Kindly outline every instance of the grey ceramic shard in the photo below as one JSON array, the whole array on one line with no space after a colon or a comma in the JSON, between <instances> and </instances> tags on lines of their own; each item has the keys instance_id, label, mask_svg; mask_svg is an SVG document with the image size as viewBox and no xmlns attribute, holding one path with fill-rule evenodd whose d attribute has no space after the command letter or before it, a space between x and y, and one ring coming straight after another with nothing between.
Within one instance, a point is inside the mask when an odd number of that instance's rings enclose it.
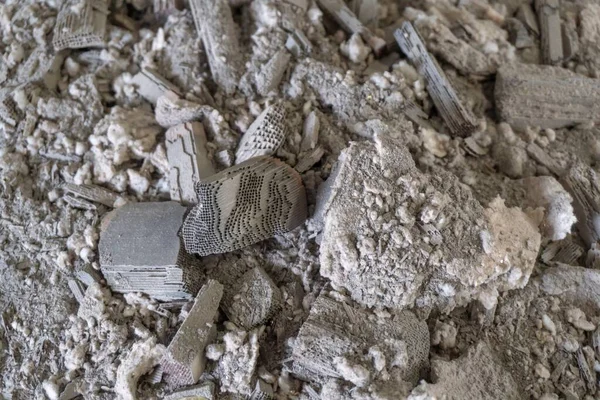
<instances>
[{"instance_id":1,"label":"grey ceramic shard","mask_svg":"<svg viewBox=\"0 0 600 400\"><path fill-rule=\"evenodd\" d=\"M285 122L286 112L285 107L280 104L268 106L251 125L245 133L241 140L236 153L236 165L253 157L273 155L283 143L287 135L287 127Z\"/></svg>"},{"instance_id":2,"label":"grey ceramic shard","mask_svg":"<svg viewBox=\"0 0 600 400\"><path fill-rule=\"evenodd\" d=\"M280 50L267 62L256 77L256 85L258 93L262 96L266 96L273 91L277 89L289 64L291 56L284 50Z\"/></svg>"},{"instance_id":3,"label":"grey ceramic shard","mask_svg":"<svg viewBox=\"0 0 600 400\"><path fill-rule=\"evenodd\" d=\"M562 35L559 0L535 0L535 6L538 16L541 33L541 45L544 64L557 64L562 61L564 57L563 50Z\"/></svg>"},{"instance_id":4,"label":"grey ceramic shard","mask_svg":"<svg viewBox=\"0 0 600 400\"><path fill-rule=\"evenodd\" d=\"M156 104L159 97L163 95L168 91L171 91L181 96L178 88L159 74L154 69L148 68L143 68L139 73L134 76L133 82L137 87L138 93L152 104Z\"/></svg>"},{"instance_id":5,"label":"grey ceramic shard","mask_svg":"<svg viewBox=\"0 0 600 400\"><path fill-rule=\"evenodd\" d=\"M111 207L117 207L125 203L125 199L114 192L105 188L95 185L85 185L66 184L62 187L64 191L71 194L93 202L99 203Z\"/></svg>"},{"instance_id":6,"label":"grey ceramic shard","mask_svg":"<svg viewBox=\"0 0 600 400\"><path fill-rule=\"evenodd\" d=\"M371 47L376 56L380 56L386 47L386 43L383 39L378 37L370 30L360 22L360 21L345 3L343 0L317 0L318 4L330 15L333 17L344 30L350 33L359 33L367 44Z\"/></svg>"},{"instance_id":7,"label":"grey ceramic shard","mask_svg":"<svg viewBox=\"0 0 600 400\"><path fill-rule=\"evenodd\" d=\"M279 160L269 157L256 157L220 172L196 184L199 204L192 209L186 218L182 229L185 246L189 252L201 255L217 254L237 250L268 238L291 230L303 223L307 215L305 190L300 177L294 169Z\"/></svg>"},{"instance_id":8,"label":"grey ceramic shard","mask_svg":"<svg viewBox=\"0 0 600 400\"><path fill-rule=\"evenodd\" d=\"M524 129L529 126L536 126L542 128L560 128L600 120L600 82L596 79L589 78L566 69L557 67L520 64L502 66L498 71L495 86L495 99L500 118L515 128Z\"/></svg>"},{"instance_id":9,"label":"grey ceramic shard","mask_svg":"<svg viewBox=\"0 0 600 400\"><path fill-rule=\"evenodd\" d=\"M169 182L171 193L171 199L186 204L197 204L197 197L194 186L196 182L211 175L215 172L211 162L207 155L206 146L207 141L202 124L198 122L190 122L175 126L167 130L165 139L167 156L170 170L169 178Z\"/></svg>"},{"instance_id":10,"label":"grey ceramic shard","mask_svg":"<svg viewBox=\"0 0 600 400\"><path fill-rule=\"evenodd\" d=\"M203 42L214 81L228 94L234 93L244 70L243 55L238 40L234 20L227 0L191 0L189 3L197 30Z\"/></svg>"},{"instance_id":11,"label":"grey ceramic shard","mask_svg":"<svg viewBox=\"0 0 600 400\"><path fill-rule=\"evenodd\" d=\"M223 291L223 286L215 280L209 280L200 290L186 319L169 345L166 353L160 363L163 368L165 381L171 386L178 387L195 384L204 370L206 360L204 354L204 348L216 338L216 326L215 321Z\"/></svg>"},{"instance_id":12,"label":"grey ceramic shard","mask_svg":"<svg viewBox=\"0 0 600 400\"><path fill-rule=\"evenodd\" d=\"M104 0L66 0L62 2L60 11L58 15L54 31L53 45L56 51L68 48L101 47L105 45L105 35L108 12L108 3Z\"/></svg>"},{"instance_id":13,"label":"grey ceramic shard","mask_svg":"<svg viewBox=\"0 0 600 400\"><path fill-rule=\"evenodd\" d=\"M196 260L185 251L178 234L186 208L174 202L153 202L151 203L131 203L109 213L102 221L99 250L101 269L108 284L113 291L121 293L143 292L157 299L166 301L192 298L200 286L201 275L196 271Z\"/></svg>"},{"instance_id":14,"label":"grey ceramic shard","mask_svg":"<svg viewBox=\"0 0 600 400\"><path fill-rule=\"evenodd\" d=\"M419 73L425 77L427 84L427 89L436 107L454 135L465 137L475 130L477 125L473 116L461 103L456 93L450 84L443 71L431 55L427 52L426 47L415 29L410 22L405 22L400 29L396 30L395 37L401 49L417 69Z\"/></svg>"}]
</instances>

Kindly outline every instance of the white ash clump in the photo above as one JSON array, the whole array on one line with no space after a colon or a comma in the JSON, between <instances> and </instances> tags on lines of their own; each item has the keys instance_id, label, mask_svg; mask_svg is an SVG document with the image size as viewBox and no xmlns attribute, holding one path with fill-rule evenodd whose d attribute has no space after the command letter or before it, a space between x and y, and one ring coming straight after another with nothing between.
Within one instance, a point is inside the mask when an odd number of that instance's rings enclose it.
<instances>
[{"instance_id":1,"label":"white ash clump","mask_svg":"<svg viewBox=\"0 0 600 400\"><path fill-rule=\"evenodd\" d=\"M220 391L244 395L250 395L254 388L256 380L256 371L259 353L259 343L258 339L262 328L256 329L248 332L234 328L234 329L224 334L222 338L222 342L224 346L224 352L219 358L214 373L220 384Z\"/></svg>"},{"instance_id":2,"label":"white ash clump","mask_svg":"<svg viewBox=\"0 0 600 400\"><path fill-rule=\"evenodd\" d=\"M426 309L437 308L447 312L473 298L481 298L490 308L494 303L498 292L525 286L530 276L540 243L537 223L517 208L507 209L501 199L495 199L486 210L474 199L469 189L461 184L452 175L438 170L435 175L426 175L417 170L406 148L396 140L378 136L375 143L353 143L341 154L333 182L328 182L332 193L322 199L324 214L324 229L320 252L321 274L330 279L334 287L347 289L355 301L368 306L384 306L397 309L415 306Z\"/></svg>"},{"instance_id":3,"label":"white ash clump","mask_svg":"<svg viewBox=\"0 0 600 400\"><path fill-rule=\"evenodd\" d=\"M537 176L514 181L505 186L513 193L509 195L510 205L519 205L523 208L535 208L542 207L544 210L544 216L540 228L543 237L553 241L564 239L570 234L572 227L577 221L572 204L573 198L555 178L550 176Z\"/></svg>"},{"instance_id":4,"label":"white ash clump","mask_svg":"<svg viewBox=\"0 0 600 400\"><path fill-rule=\"evenodd\" d=\"M152 370L152 368L158 364L165 351L165 346L156 343L156 338L150 337L145 340L137 342L133 345L121 362L117 371L115 386L115 392L122 400L137 400L136 392L139 378Z\"/></svg>"},{"instance_id":5,"label":"white ash clump","mask_svg":"<svg viewBox=\"0 0 600 400\"><path fill-rule=\"evenodd\" d=\"M89 181L106 184L111 188L119 192L129 189L135 194L140 195L154 191L164 192L168 191L168 184L164 177L168 171L168 166L164 144L157 144L157 136L164 131L156 122L154 115L149 109L142 107L131 109L115 107L95 126L93 134L88 138L91 145L92 167L90 173ZM156 170L162 176L161 183L154 182L152 175ZM141 167L132 168L130 161L141 163Z\"/></svg>"}]
</instances>

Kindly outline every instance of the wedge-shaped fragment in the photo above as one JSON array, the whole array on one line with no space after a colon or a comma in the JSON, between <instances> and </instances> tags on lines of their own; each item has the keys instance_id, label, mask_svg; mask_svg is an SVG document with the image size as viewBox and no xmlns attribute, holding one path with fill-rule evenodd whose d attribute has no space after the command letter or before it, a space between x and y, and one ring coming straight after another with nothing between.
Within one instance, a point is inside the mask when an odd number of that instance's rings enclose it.
<instances>
[{"instance_id":1,"label":"wedge-shaped fragment","mask_svg":"<svg viewBox=\"0 0 600 400\"><path fill-rule=\"evenodd\" d=\"M405 22L400 29L396 30L395 36L401 49L417 69L419 73L425 77L427 84L427 89L436 107L452 132L456 136L466 137L476 129L476 122L473 116L461 103L456 93L450 84L443 71L432 56L427 52L426 47L419 35L410 22Z\"/></svg>"},{"instance_id":2,"label":"wedge-shaped fragment","mask_svg":"<svg viewBox=\"0 0 600 400\"><path fill-rule=\"evenodd\" d=\"M236 153L236 165L251 158L259 156L273 155L283 143L287 135L287 128L285 120L286 114L285 106L277 104L268 107L263 111L251 125L245 133L241 140Z\"/></svg>"},{"instance_id":3,"label":"wedge-shaped fragment","mask_svg":"<svg viewBox=\"0 0 600 400\"><path fill-rule=\"evenodd\" d=\"M600 120L600 81L574 73L564 68L523 64L513 64L501 67L498 72L495 85L495 95L496 107L500 117L503 121L507 122L514 128L524 129L528 126L535 126L543 128L560 128Z\"/></svg>"},{"instance_id":4,"label":"wedge-shaped fragment","mask_svg":"<svg viewBox=\"0 0 600 400\"><path fill-rule=\"evenodd\" d=\"M68 48L103 47L105 44L105 35L108 13L109 15L107 0L66 0L62 2L60 11L57 18L54 32L53 45L56 51Z\"/></svg>"},{"instance_id":5,"label":"wedge-shaped fragment","mask_svg":"<svg viewBox=\"0 0 600 400\"><path fill-rule=\"evenodd\" d=\"M200 290L188 315L168 347L165 355L160 362L164 370L165 380L170 386L179 387L195 384L204 370L206 362L204 353L205 347L216 338L216 319L219 305L223 294L223 286L215 280L209 280Z\"/></svg>"},{"instance_id":6,"label":"wedge-shaped fragment","mask_svg":"<svg viewBox=\"0 0 600 400\"><path fill-rule=\"evenodd\" d=\"M203 178L213 175L215 171L208 156L206 148L207 139L202 124L198 122L190 122L169 128L166 133L166 151L170 169L169 180L171 195L171 199L186 204L197 204L197 195L194 187L196 182Z\"/></svg>"},{"instance_id":7,"label":"wedge-shaped fragment","mask_svg":"<svg viewBox=\"0 0 600 400\"><path fill-rule=\"evenodd\" d=\"M236 250L291 230L303 223L307 215L305 190L299 175L293 168L274 158L264 156L254 158L220 172L196 184L199 204L192 209L186 218L182 230L186 249L190 252L205 255L222 253Z\"/></svg>"}]
</instances>

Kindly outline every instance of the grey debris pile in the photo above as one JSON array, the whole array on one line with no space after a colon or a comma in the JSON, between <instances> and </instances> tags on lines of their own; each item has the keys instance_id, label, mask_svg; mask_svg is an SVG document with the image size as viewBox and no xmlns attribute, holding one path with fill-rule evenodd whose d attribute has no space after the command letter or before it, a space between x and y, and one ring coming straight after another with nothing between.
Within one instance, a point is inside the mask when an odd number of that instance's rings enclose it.
<instances>
[{"instance_id":1,"label":"grey debris pile","mask_svg":"<svg viewBox=\"0 0 600 400\"><path fill-rule=\"evenodd\" d=\"M264 323L280 309L282 300L281 292L266 272L261 267L255 267L242 276L232 288L225 291L230 295L224 297L223 304L223 309L231 321L244 328L250 329Z\"/></svg>"},{"instance_id":2,"label":"grey debris pile","mask_svg":"<svg viewBox=\"0 0 600 400\"><path fill-rule=\"evenodd\" d=\"M395 32L395 37L400 47L404 53L415 66L420 74L425 77L427 84L427 88L436 107L448 125L453 134L464 137L469 136L477 127L474 117L461 103L453 88L450 84L443 71L432 56L428 53L425 45L417 32L410 22L405 22L400 29Z\"/></svg>"},{"instance_id":3,"label":"grey debris pile","mask_svg":"<svg viewBox=\"0 0 600 400\"><path fill-rule=\"evenodd\" d=\"M186 204L197 204L197 195L195 191L195 184L202 179L212 175L216 173L208 156L206 147L207 141L203 126L198 122L189 122L184 124L175 126L168 129L165 136L166 151L169 164L169 183L172 200Z\"/></svg>"},{"instance_id":4,"label":"grey debris pile","mask_svg":"<svg viewBox=\"0 0 600 400\"><path fill-rule=\"evenodd\" d=\"M444 171L436 171L435 175L426 175L417 170L407 149L397 140L378 135L374 143L353 143L341 154L327 193L321 196L318 207L324 218L323 237L320 248L321 274L330 279L335 288L346 288L353 299L366 306L383 305L397 309L414 306L427 309L436 308L448 311L470 298L485 297L493 305L498 291L525 286L531 273L540 244L540 235L537 228L538 220L529 217L518 208L506 208L501 199L496 199L485 210L474 198L470 190ZM511 260L507 270L506 260Z\"/></svg>"},{"instance_id":5,"label":"grey debris pile","mask_svg":"<svg viewBox=\"0 0 600 400\"><path fill-rule=\"evenodd\" d=\"M68 48L103 47L105 44L105 34L107 22L107 17L109 13L106 0L66 0L62 2L61 7L54 30L53 45L56 51Z\"/></svg>"},{"instance_id":6,"label":"grey debris pile","mask_svg":"<svg viewBox=\"0 0 600 400\"><path fill-rule=\"evenodd\" d=\"M266 108L249 127L241 139L236 152L236 165L255 157L273 155L285 140L287 135L286 116L286 111L284 106L280 104L276 104Z\"/></svg>"},{"instance_id":7,"label":"grey debris pile","mask_svg":"<svg viewBox=\"0 0 600 400\"><path fill-rule=\"evenodd\" d=\"M430 341L427 325L410 312L406 311L387 318L380 317L366 310L350 306L344 303L336 301L321 294L312 306L309 317L302 326L294 342L292 354L294 374L306 380L321 382L329 378L348 379L348 364L354 364L357 370L367 371L367 381L386 371L391 374L400 376L402 380L415 383L427 367Z\"/></svg>"},{"instance_id":8,"label":"grey debris pile","mask_svg":"<svg viewBox=\"0 0 600 400\"><path fill-rule=\"evenodd\" d=\"M182 230L185 246L188 252L203 256L237 250L281 233L287 232L301 225L306 218L307 210L305 189L297 172L286 164L276 159L264 156L254 158L220 172L196 184L199 205L195 206L185 219Z\"/></svg>"},{"instance_id":9,"label":"grey debris pile","mask_svg":"<svg viewBox=\"0 0 600 400\"><path fill-rule=\"evenodd\" d=\"M171 387L178 387L196 384L205 369L206 360L204 353L204 348L216 338L216 327L215 320L218 314L218 309L223 293L223 286L215 280L209 280L200 290L187 317L168 346L166 353L160 362L165 374L164 379Z\"/></svg>"},{"instance_id":10,"label":"grey debris pile","mask_svg":"<svg viewBox=\"0 0 600 400\"><path fill-rule=\"evenodd\" d=\"M235 23L227 0L191 0L189 5L193 16L197 31L203 42L208 59L213 79L227 94L233 94L243 73L243 55L238 41Z\"/></svg>"},{"instance_id":11,"label":"grey debris pile","mask_svg":"<svg viewBox=\"0 0 600 400\"><path fill-rule=\"evenodd\" d=\"M520 64L506 65L499 69L495 85L495 94L496 106L502 120L507 122L514 128L524 129L528 126L536 126L542 128L558 128L596 121L600 112L600 84L597 79L592 79L559 67L543 66Z\"/></svg>"},{"instance_id":12,"label":"grey debris pile","mask_svg":"<svg viewBox=\"0 0 600 400\"><path fill-rule=\"evenodd\" d=\"M412 400L443 398L458 400L477 400L481 399L498 400L515 400L522 399L523 392L511 374L500 362L487 343L481 342L468 349L466 354L453 361L437 360L432 360L432 375L434 379L434 384L423 382L415 389L407 399Z\"/></svg>"},{"instance_id":13,"label":"grey debris pile","mask_svg":"<svg viewBox=\"0 0 600 400\"><path fill-rule=\"evenodd\" d=\"M191 299L199 288L201 275L197 269L197 261L190 255L186 253L182 241L178 234L181 226L186 208L174 202L147 202L143 203L131 203L111 212L103 219L99 247L101 269L108 284L113 291L121 293L143 292L159 300Z\"/></svg>"}]
</instances>

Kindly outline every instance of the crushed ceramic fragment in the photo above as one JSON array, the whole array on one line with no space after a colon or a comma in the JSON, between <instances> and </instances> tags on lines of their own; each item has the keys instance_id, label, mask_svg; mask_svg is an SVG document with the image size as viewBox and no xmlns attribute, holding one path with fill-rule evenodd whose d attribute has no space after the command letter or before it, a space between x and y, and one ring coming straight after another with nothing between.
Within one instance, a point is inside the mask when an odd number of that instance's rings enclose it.
<instances>
[{"instance_id":1,"label":"crushed ceramic fragment","mask_svg":"<svg viewBox=\"0 0 600 400\"><path fill-rule=\"evenodd\" d=\"M107 22L107 17L109 13L107 1L103 0L69 0L61 3L61 7L54 30L53 45L56 51L68 48L103 47L105 44L105 34Z\"/></svg>"},{"instance_id":2,"label":"crushed ceramic fragment","mask_svg":"<svg viewBox=\"0 0 600 400\"><path fill-rule=\"evenodd\" d=\"M188 315L169 345L164 356L160 362L163 368L165 382L174 387L178 387L196 384L205 367L206 363L204 352L205 347L214 340L216 333L215 321L223 292L223 285L210 279L200 290Z\"/></svg>"},{"instance_id":3,"label":"crushed ceramic fragment","mask_svg":"<svg viewBox=\"0 0 600 400\"><path fill-rule=\"evenodd\" d=\"M168 91L171 91L180 96L179 89L173 84L160 75L158 72L150 68L143 68L140 72L133 77L132 83L136 85L139 94L152 104L156 104L158 98Z\"/></svg>"},{"instance_id":4,"label":"crushed ceramic fragment","mask_svg":"<svg viewBox=\"0 0 600 400\"><path fill-rule=\"evenodd\" d=\"M157 299L168 300L192 298L199 287L201 276L195 272L197 261L187 253L178 235L186 208L174 202L162 202L158 203L131 203L113 211L105 216L102 223L99 246L100 263L105 279L113 291L122 293L143 292Z\"/></svg>"},{"instance_id":5,"label":"crushed ceramic fragment","mask_svg":"<svg viewBox=\"0 0 600 400\"><path fill-rule=\"evenodd\" d=\"M476 123L474 118L468 110L464 108L448 81L444 73L433 58L429 55L419 35L413 26L409 22L405 22L402 27L395 32L395 37L403 51L415 66L421 75L425 76L427 83L427 88L436 106L453 133L459 136L467 136L476 129Z\"/></svg>"},{"instance_id":6,"label":"crushed ceramic fragment","mask_svg":"<svg viewBox=\"0 0 600 400\"><path fill-rule=\"evenodd\" d=\"M207 141L203 126L198 122L187 122L187 123L169 128L165 135L166 152L170 170L169 181L171 196L171 200L180 202L183 204L197 204L197 198L195 187L196 182L213 175L215 171L211 161L208 156L206 148Z\"/></svg>"}]
</instances>

